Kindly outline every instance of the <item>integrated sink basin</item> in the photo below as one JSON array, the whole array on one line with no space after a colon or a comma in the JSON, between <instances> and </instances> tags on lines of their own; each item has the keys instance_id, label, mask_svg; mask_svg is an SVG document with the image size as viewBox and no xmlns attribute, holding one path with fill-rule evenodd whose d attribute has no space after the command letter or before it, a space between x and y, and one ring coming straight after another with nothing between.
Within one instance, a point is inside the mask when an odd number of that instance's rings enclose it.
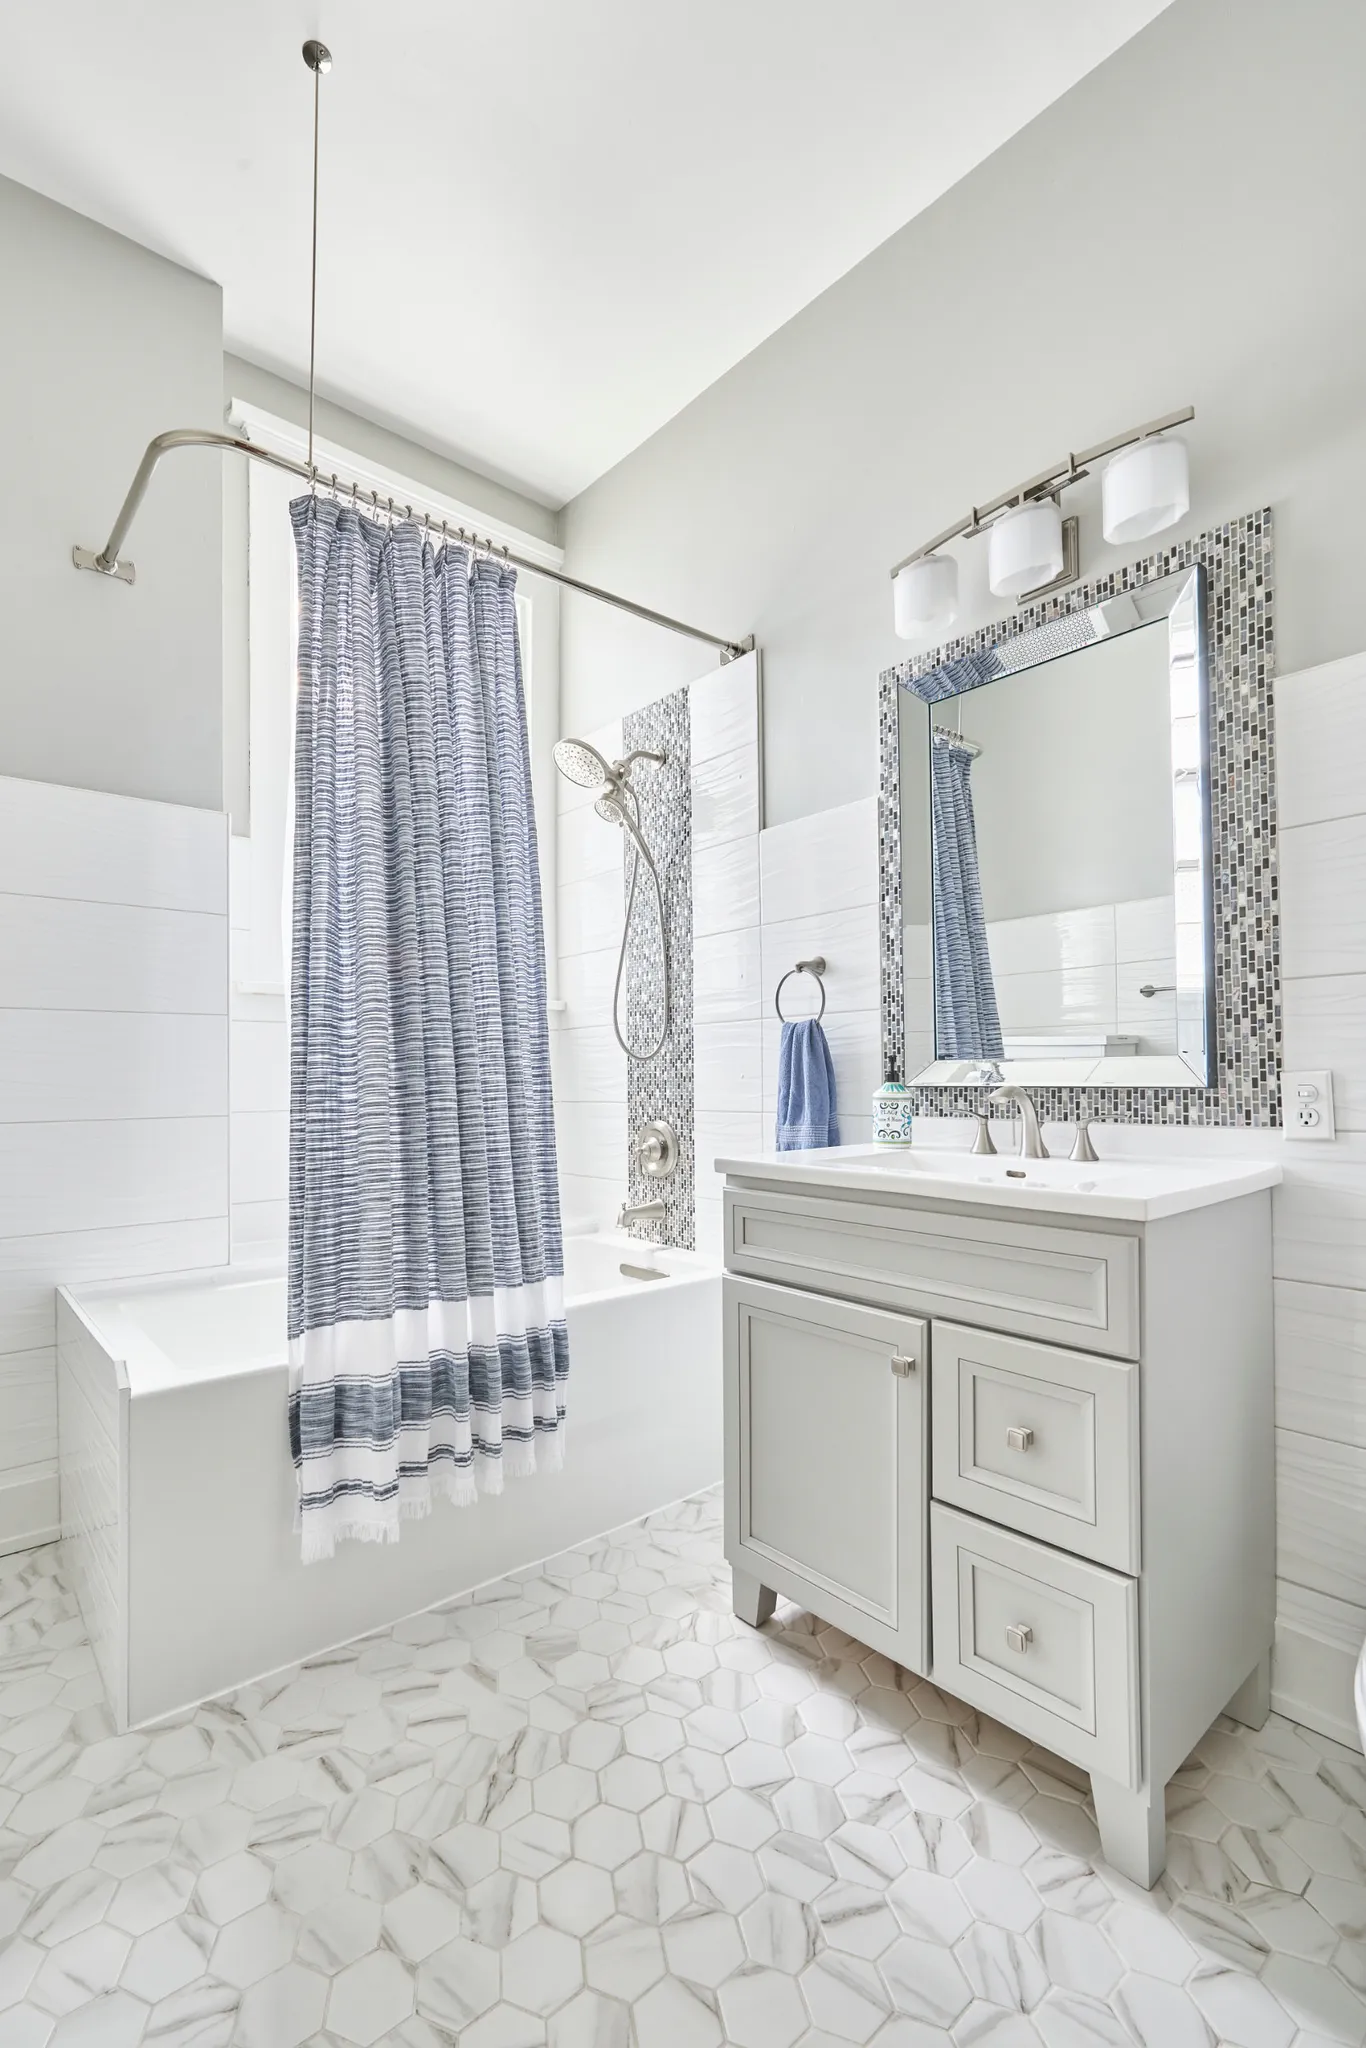
<instances>
[{"instance_id":1,"label":"integrated sink basin","mask_svg":"<svg viewBox=\"0 0 1366 2048\"><path fill-rule=\"evenodd\" d=\"M1143 1222L1229 1200L1279 1184L1282 1168L1270 1160L1101 1161L1083 1166L1065 1159L1027 1160L1012 1155L990 1156L917 1145L901 1149L867 1145L717 1159L716 1169L732 1178L883 1194L896 1193L933 1200Z\"/></svg>"}]
</instances>

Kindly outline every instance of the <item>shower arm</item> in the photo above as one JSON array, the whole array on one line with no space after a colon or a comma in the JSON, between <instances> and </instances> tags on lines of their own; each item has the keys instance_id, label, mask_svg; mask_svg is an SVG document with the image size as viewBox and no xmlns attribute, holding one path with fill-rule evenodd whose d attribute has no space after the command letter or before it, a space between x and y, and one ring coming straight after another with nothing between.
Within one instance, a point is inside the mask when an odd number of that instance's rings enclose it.
<instances>
[{"instance_id":1,"label":"shower arm","mask_svg":"<svg viewBox=\"0 0 1366 2048\"><path fill-rule=\"evenodd\" d=\"M148 444L104 547L97 552L75 545L71 551L74 566L132 586L136 578L135 564L121 558L120 551L162 457L182 447L203 447L233 451L299 477L303 482L354 500L358 510L364 500L379 511L386 505L374 492L311 465L260 446L242 436L219 430L189 428L166 431L154 437ZM717 647L726 663L754 650L753 635L737 642L696 627L539 562L518 555L502 544L477 534L463 534L470 545L527 572L550 579L564 587L661 628ZM401 510L429 532L459 538L446 517L405 505Z\"/></svg>"}]
</instances>

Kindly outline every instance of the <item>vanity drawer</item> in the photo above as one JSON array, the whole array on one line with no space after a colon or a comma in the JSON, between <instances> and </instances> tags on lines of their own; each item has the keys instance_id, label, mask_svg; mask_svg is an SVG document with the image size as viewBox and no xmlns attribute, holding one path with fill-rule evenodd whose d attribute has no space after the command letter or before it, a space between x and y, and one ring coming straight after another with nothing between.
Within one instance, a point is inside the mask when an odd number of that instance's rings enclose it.
<instances>
[{"instance_id":1,"label":"vanity drawer","mask_svg":"<svg viewBox=\"0 0 1366 2048\"><path fill-rule=\"evenodd\" d=\"M936 1320L933 1329L932 1485L938 1499L1131 1574L1139 1569L1138 1366Z\"/></svg>"},{"instance_id":2,"label":"vanity drawer","mask_svg":"<svg viewBox=\"0 0 1366 2048\"><path fill-rule=\"evenodd\" d=\"M725 1196L726 1264L731 1271L904 1311L933 1314L1122 1357L1139 1356L1139 1246L1135 1237L926 1209L731 1188Z\"/></svg>"},{"instance_id":3,"label":"vanity drawer","mask_svg":"<svg viewBox=\"0 0 1366 2048\"><path fill-rule=\"evenodd\" d=\"M1134 1580L935 1503L931 1508L933 1682L1085 1768L1133 1788L1141 1782L1138 1693L1137 1585Z\"/></svg>"}]
</instances>

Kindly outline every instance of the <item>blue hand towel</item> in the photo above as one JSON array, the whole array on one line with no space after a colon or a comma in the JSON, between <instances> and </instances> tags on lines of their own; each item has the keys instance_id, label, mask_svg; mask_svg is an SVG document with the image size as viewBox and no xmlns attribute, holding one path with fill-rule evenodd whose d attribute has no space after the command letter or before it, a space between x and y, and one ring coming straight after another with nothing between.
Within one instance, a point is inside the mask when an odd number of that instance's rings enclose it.
<instances>
[{"instance_id":1,"label":"blue hand towel","mask_svg":"<svg viewBox=\"0 0 1366 2048\"><path fill-rule=\"evenodd\" d=\"M813 1017L783 1022L779 1067L776 1145L777 1151L835 1146L839 1143L836 1107L835 1079L830 1050L822 1026Z\"/></svg>"}]
</instances>

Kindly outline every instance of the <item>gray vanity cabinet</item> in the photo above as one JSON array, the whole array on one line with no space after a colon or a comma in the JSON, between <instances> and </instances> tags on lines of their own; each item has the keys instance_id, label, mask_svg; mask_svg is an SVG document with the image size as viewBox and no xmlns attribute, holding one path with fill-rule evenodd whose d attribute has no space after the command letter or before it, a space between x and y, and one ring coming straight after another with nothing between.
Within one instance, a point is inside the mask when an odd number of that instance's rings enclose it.
<instances>
[{"instance_id":1,"label":"gray vanity cabinet","mask_svg":"<svg viewBox=\"0 0 1366 2048\"><path fill-rule=\"evenodd\" d=\"M1150 1885L1164 1866L1166 1783L1221 1710L1258 1723L1266 1717L1274 1593L1270 1197L1264 1189L1098 1226L1058 1205L1012 1214L989 1201L841 1187L814 1155L811 1190L726 1162L726 1542L738 1615L759 1626L780 1593L1088 1771L1106 1858L1127 1876Z\"/></svg>"},{"instance_id":2,"label":"gray vanity cabinet","mask_svg":"<svg viewBox=\"0 0 1366 2048\"><path fill-rule=\"evenodd\" d=\"M913 1671L928 1670L928 1606L925 1504L928 1492L927 1367L926 1325L922 1319L801 1293L785 1286L728 1276L725 1285L727 1384L727 1550L735 1577L736 1609L756 1626L771 1612L774 1594L781 1591Z\"/></svg>"}]
</instances>

